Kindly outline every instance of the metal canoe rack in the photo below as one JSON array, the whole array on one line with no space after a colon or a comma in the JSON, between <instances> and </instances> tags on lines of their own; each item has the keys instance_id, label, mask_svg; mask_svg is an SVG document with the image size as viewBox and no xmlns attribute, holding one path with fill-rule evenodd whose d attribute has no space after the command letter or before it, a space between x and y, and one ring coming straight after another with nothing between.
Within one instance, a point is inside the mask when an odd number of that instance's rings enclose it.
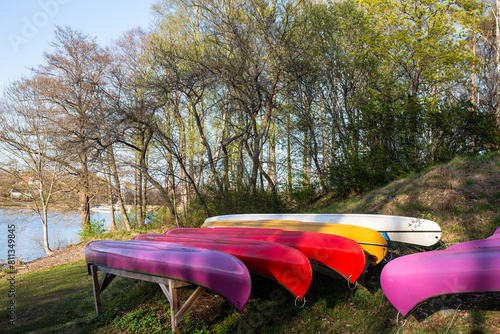
<instances>
[{"instance_id":1,"label":"metal canoe rack","mask_svg":"<svg viewBox=\"0 0 500 334\"><path fill-rule=\"evenodd\" d=\"M101 294L116 276L120 276L140 280L158 283L166 296L170 304L172 331L179 334L179 324L201 296L207 289L200 285L190 296L180 309L177 296L177 288L189 285L189 283L181 282L167 277L124 270L88 263L88 273L92 276L93 292L97 316L102 313L102 307L100 297ZM99 270L103 273L100 282L97 273Z\"/></svg>"}]
</instances>

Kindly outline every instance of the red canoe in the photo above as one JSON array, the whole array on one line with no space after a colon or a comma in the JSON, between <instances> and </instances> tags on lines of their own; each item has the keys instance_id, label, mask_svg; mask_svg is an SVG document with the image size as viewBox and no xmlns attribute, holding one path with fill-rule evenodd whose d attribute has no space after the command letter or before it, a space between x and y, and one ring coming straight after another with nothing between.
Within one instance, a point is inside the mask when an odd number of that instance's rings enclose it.
<instances>
[{"instance_id":1,"label":"red canoe","mask_svg":"<svg viewBox=\"0 0 500 334\"><path fill-rule=\"evenodd\" d=\"M311 232L291 231L286 231L278 229L244 228L232 228L218 227L216 228L177 228L166 231L165 235L188 236L199 236L204 235L212 238L236 238L239 240L257 240L273 242L295 248L303 253L312 261L336 272L353 283L358 279L363 272L366 266L366 257L362 247L355 241L345 237L327 234Z\"/></svg>"},{"instance_id":2,"label":"red canoe","mask_svg":"<svg viewBox=\"0 0 500 334\"><path fill-rule=\"evenodd\" d=\"M312 279L312 270L311 265L307 257L302 253L296 249L275 243L255 240L241 240L228 238L218 239L188 235L190 236L157 234L142 234L135 237L134 240L139 240L155 242L165 242L181 244L192 247L215 250L229 254L241 260L247 267L249 271L266 276L275 280L286 288L297 298L302 299L310 286Z\"/></svg>"}]
</instances>

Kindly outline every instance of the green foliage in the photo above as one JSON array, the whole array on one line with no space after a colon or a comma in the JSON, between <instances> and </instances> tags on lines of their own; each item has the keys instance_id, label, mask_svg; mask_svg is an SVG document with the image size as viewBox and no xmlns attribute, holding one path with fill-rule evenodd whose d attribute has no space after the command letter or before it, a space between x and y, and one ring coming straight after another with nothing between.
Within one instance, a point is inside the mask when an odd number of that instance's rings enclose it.
<instances>
[{"instance_id":1,"label":"green foliage","mask_svg":"<svg viewBox=\"0 0 500 334\"><path fill-rule=\"evenodd\" d=\"M160 208L151 221L151 226L155 228L167 225L168 226L172 226L173 223L175 223L175 220L167 207L164 206ZM194 213L199 213L202 208L198 206L199 202L195 200L190 202L190 207L188 210L191 223L197 224L193 222L198 222L199 220L194 218L196 218ZM201 223L198 225L197 226L201 225Z\"/></svg>"},{"instance_id":2,"label":"green foliage","mask_svg":"<svg viewBox=\"0 0 500 334\"><path fill-rule=\"evenodd\" d=\"M96 237L107 231L104 227L105 219L98 220L94 219L91 219L85 230L79 230L78 235L84 239Z\"/></svg>"},{"instance_id":3,"label":"green foliage","mask_svg":"<svg viewBox=\"0 0 500 334\"><path fill-rule=\"evenodd\" d=\"M328 85L328 96L336 97L329 103L339 109L332 110L332 121L336 132L328 174L329 188L333 189L336 195L343 197L372 189L413 172L418 172L437 163L449 161L458 155L471 155L482 154L496 148L500 142L494 112L480 112L466 99L451 102L449 84L462 81L470 72L471 65L474 61L466 47L469 37L462 32L470 28L481 14L483 9L482 4L474 0L463 2L437 1L403 1L361 0L356 3L349 1L331 4L315 16L317 26L330 28L323 33L318 53L325 67L327 75L332 75L335 81L321 81ZM351 35L357 34L371 37L365 39ZM366 78L360 83L359 75ZM339 99L345 103L338 104Z\"/></svg>"},{"instance_id":4,"label":"green foliage","mask_svg":"<svg viewBox=\"0 0 500 334\"><path fill-rule=\"evenodd\" d=\"M458 1L411 0L407 1L391 0L358 0L361 5L372 20L376 30L380 32L379 37L373 45L374 50L384 61L385 75L391 85L403 90L402 93L416 97L421 94L436 99L436 95L449 89L448 85L469 75L469 70L474 60L468 48L469 38L465 31L474 30L474 25L484 8L483 4L476 0ZM430 87L435 91L432 95Z\"/></svg>"},{"instance_id":5,"label":"green foliage","mask_svg":"<svg viewBox=\"0 0 500 334\"><path fill-rule=\"evenodd\" d=\"M272 192L259 189L252 192L242 188L238 190L227 190L222 195L214 192L209 194L205 194L206 204L212 216L228 214L251 213L265 213L288 212L289 210L285 202L280 195ZM199 227L207 217L205 209L198 200L193 200L186 210L185 224L194 227Z\"/></svg>"},{"instance_id":6,"label":"green foliage","mask_svg":"<svg viewBox=\"0 0 500 334\"><path fill-rule=\"evenodd\" d=\"M300 204L305 204L312 203L317 197L319 187L318 183L313 182L307 183L299 184L297 188L292 190L290 194L291 199L296 202Z\"/></svg>"},{"instance_id":7,"label":"green foliage","mask_svg":"<svg viewBox=\"0 0 500 334\"><path fill-rule=\"evenodd\" d=\"M210 334L211 332L208 328L208 327L203 320L196 320L192 318L192 312L189 312L184 319L182 325L180 329L181 334Z\"/></svg>"},{"instance_id":8,"label":"green foliage","mask_svg":"<svg viewBox=\"0 0 500 334\"><path fill-rule=\"evenodd\" d=\"M146 230L151 229L156 229L162 226L163 224L162 220L157 217L158 216L157 213L153 213L147 212L149 213L146 213L145 221L145 225L144 227Z\"/></svg>"},{"instance_id":9,"label":"green foliage","mask_svg":"<svg viewBox=\"0 0 500 334\"><path fill-rule=\"evenodd\" d=\"M146 230L155 229L159 227L164 224L163 220L159 217L157 213L149 212L145 213L145 220L144 225L139 227L136 218L136 211L133 207L131 211L126 213L131 224L133 228L139 228L142 230ZM115 211L115 223L118 229L125 229L125 225L123 217L121 213Z\"/></svg>"},{"instance_id":10,"label":"green foliage","mask_svg":"<svg viewBox=\"0 0 500 334\"><path fill-rule=\"evenodd\" d=\"M342 148L338 152L336 160L332 162L329 172L329 181L336 194L343 197L367 191L414 172L419 172L433 165L450 161L457 156L473 156L486 153L496 148L500 142L500 135L496 128L495 114L481 112L468 101L463 100L445 104L438 108L431 104L423 103L410 96L390 103L375 99L363 106L363 117L349 126L349 135L339 138L337 146ZM362 151L356 146L363 143Z\"/></svg>"},{"instance_id":11,"label":"green foliage","mask_svg":"<svg viewBox=\"0 0 500 334\"><path fill-rule=\"evenodd\" d=\"M466 156L474 156L487 152L492 148L496 147L500 142L500 138L495 120L495 114L491 112L487 113L480 112L477 108L468 101L459 101L458 103L438 109L430 109L425 116L428 128L432 134L429 150L430 159L435 163L440 163L449 161L458 155Z\"/></svg>"},{"instance_id":12,"label":"green foliage","mask_svg":"<svg viewBox=\"0 0 500 334\"><path fill-rule=\"evenodd\" d=\"M114 322L115 326L123 332L140 333L164 333L164 329L163 329L159 318L151 314L149 310L145 308L141 308L131 312L124 316L120 318L116 318L116 321Z\"/></svg>"},{"instance_id":13,"label":"green foliage","mask_svg":"<svg viewBox=\"0 0 500 334\"><path fill-rule=\"evenodd\" d=\"M263 213L284 212L288 211L285 204L280 195L264 190L260 189L250 192L246 189L242 189L238 190L226 191L222 197L216 196L210 197L208 206L213 215L217 215L226 214L246 212L249 213Z\"/></svg>"}]
</instances>

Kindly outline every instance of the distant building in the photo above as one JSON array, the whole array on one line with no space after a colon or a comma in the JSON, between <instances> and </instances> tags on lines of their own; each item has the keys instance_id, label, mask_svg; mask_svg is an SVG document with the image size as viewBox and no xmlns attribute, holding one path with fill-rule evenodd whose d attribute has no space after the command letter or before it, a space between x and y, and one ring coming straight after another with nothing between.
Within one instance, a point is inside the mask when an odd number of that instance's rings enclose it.
<instances>
[{"instance_id":1,"label":"distant building","mask_svg":"<svg viewBox=\"0 0 500 334\"><path fill-rule=\"evenodd\" d=\"M24 185L24 184L29 185L38 185L40 184L40 180L32 176L26 175L21 177L23 178L22 179L19 183L19 184Z\"/></svg>"},{"instance_id":2,"label":"distant building","mask_svg":"<svg viewBox=\"0 0 500 334\"><path fill-rule=\"evenodd\" d=\"M10 198L20 200L25 200L33 198L33 196L31 193L27 192L23 192L23 191L19 189L13 188L10 193Z\"/></svg>"},{"instance_id":3,"label":"distant building","mask_svg":"<svg viewBox=\"0 0 500 334\"><path fill-rule=\"evenodd\" d=\"M23 197L23 193L18 189L12 189L10 193L10 197L13 199L21 199Z\"/></svg>"}]
</instances>

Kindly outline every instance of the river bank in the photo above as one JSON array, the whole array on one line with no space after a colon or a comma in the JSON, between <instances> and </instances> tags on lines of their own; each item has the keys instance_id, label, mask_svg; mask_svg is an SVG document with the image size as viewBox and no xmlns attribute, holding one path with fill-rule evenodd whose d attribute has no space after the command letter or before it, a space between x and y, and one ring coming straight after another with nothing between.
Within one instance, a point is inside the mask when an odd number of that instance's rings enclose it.
<instances>
[{"instance_id":1,"label":"river bank","mask_svg":"<svg viewBox=\"0 0 500 334\"><path fill-rule=\"evenodd\" d=\"M76 244L70 245L64 248L58 249L54 251L49 255L45 255L33 260L25 262L21 261L16 264L14 271L16 275L55 266L76 260L85 258L85 247L87 243L92 241L92 239L82 241ZM104 239L121 240L129 240L141 233L137 231L109 231L109 234L105 233L96 237L96 240ZM157 229L148 230L148 233L162 233L166 228L161 228ZM7 268L5 263L0 263L0 278L6 273L1 271Z\"/></svg>"},{"instance_id":2,"label":"river bank","mask_svg":"<svg viewBox=\"0 0 500 334\"><path fill-rule=\"evenodd\" d=\"M85 247L86 243L80 243L75 245L71 245L65 248L56 250L49 255L44 256L28 262L16 265L15 270L16 274L22 274L28 272L45 268L58 265L72 261L84 258L85 256Z\"/></svg>"},{"instance_id":3,"label":"river bank","mask_svg":"<svg viewBox=\"0 0 500 334\"><path fill-rule=\"evenodd\" d=\"M43 230L41 221L39 217L31 211L20 208L12 208L10 209L0 209L0 263L13 259L20 263L27 263L46 256L43 246ZM59 249L63 249L71 245L75 245L81 243L81 225L79 212L75 211L61 211L51 210L49 213L49 224L48 233L50 248L54 251ZM111 217L110 213L92 213L92 220L103 222L103 228L108 229L111 227Z\"/></svg>"},{"instance_id":4,"label":"river bank","mask_svg":"<svg viewBox=\"0 0 500 334\"><path fill-rule=\"evenodd\" d=\"M32 208L32 202L28 201L27 202L17 201L6 202L4 201L0 201L0 209L4 209L9 210L14 209L31 210ZM50 205L50 211L75 211L75 208L68 206L70 205L62 204L54 204Z\"/></svg>"}]
</instances>

